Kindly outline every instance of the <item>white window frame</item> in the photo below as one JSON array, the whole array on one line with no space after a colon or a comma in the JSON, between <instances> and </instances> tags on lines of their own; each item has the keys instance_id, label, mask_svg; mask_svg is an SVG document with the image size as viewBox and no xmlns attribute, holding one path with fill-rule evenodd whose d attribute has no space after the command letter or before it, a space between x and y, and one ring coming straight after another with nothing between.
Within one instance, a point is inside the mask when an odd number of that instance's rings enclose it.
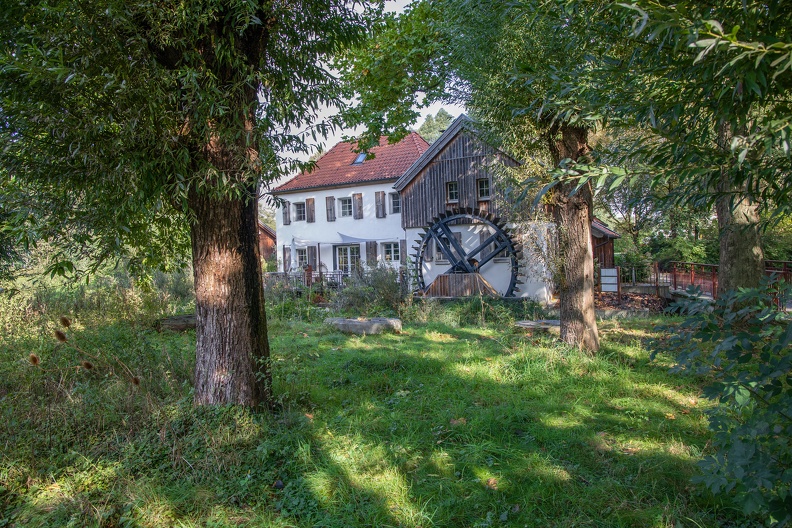
<instances>
[{"instance_id":1,"label":"white window frame","mask_svg":"<svg viewBox=\"0 0 792 528\"><path fill-rule=\"evenodd\" d=\"M397 191L396 193L390 193L390 214L401 214L401 199L400 195Z\"/></svg>"},{"instance_id":2,"label":"white window frame","mask_svg":"<svg viewBox=\"0 0 792 528\"><path fill-rule=\"evenodd\" d=\"M334 247L337 270L342 272L349 273L361 265L361 252L359 244L354 244L352 245L339 245Z\"/></svg>"},{"instance_id":3,"label":"white window frame","mask_svg":"<svg viewBox=\"0 0 792 528\"><path fill-rule=\"evenodd\" d=\"M447 203L459 203L459 183L456 181L451 181L446 183L446 199ZM456 196L452 198L452 194Z\"/></svg>"},{"instance_id":4,"label":"white window frame","mask_svg":"<svg viewBox=\"0 0 792 528\"><path fill-rule=\"evenodd\" d=\"M477 195L479 200L489 200L491 196L491 187L489 178L482 178L477 180ZM482 184L485 184L486 188L486 195L482 194Z\"/></svg>"},{"instance_id":5,"label":"white window frame","mask_svg":"<svg viewBox=\"0 0 792 528\"><path fill-rule=\"evenodd\" d=\"M295 212L293 221L306 221L306 206L305 202L298 202L293 204L295 209L293 210Z\"/></svg>"},{"instance_id":6,"label":"white window frame","mask_svg":"<svg viewBox=\"0 0 792 528\"><path fill-rule=\"evenodd\" d=\"M382 244L382 256L384 261L389 262L394 262L399 263L401 258L400 251L400 244L397 242L386 242Z\"/></svg>"},{"instance_id":7,"label":"white window frame","mask_svg":"<svg viewBox=\"0 0 792 528\"><path fill-rule=\"evenodd\" d=\"M343 197L338 199L339 205L338 209L340 217L353 217L353 201L351 197ZM345 209L348 205L348 211L345 213Z\"/></svg>"},{"instance_id":8,"label":"white window frame","mask_svg":"<svg viewBox=\"0 0 792 528\"><path fill-rule=\"evenodd\" d=\"M295 256L298 269L305 269L308 264L308 257L306 248L295 248Z\"/></svg>"}]
</instances>

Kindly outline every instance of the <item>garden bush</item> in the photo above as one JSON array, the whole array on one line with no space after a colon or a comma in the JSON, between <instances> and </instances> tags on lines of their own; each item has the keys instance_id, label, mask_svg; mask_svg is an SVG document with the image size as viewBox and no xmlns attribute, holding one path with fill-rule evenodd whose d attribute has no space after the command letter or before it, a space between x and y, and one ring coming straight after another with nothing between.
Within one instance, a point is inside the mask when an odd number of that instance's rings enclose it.
<instances>
[{"instance_id":1,"label":"garden bush","mask_svg":"<svg viewBox=\"0 0 792 528\"><path fill-rule=\"evenodd\" d=\"M714 453L707 455L700 463L703 474L695 479L717 494L730 492L746 514L756 514L776 525L787 525L792 519L792 320L777 304L777 298L788 298L790 285L767 279L759 288L729 292L713 302L705 300L684 301L673 306L687 317L679 327L664 328L669 338L657 344L655 354L662 350L676 351L678 364L675 368L706 376L710 382L704 389L705 396L720 403L710 414Z\"/></svg>"}]
</instances>

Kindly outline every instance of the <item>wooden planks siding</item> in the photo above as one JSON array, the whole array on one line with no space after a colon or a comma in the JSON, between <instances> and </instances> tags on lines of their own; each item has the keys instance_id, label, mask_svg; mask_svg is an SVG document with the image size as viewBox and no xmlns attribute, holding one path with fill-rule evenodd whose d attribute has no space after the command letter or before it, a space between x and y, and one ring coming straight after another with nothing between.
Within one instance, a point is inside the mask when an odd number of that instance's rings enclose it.
<instances>
[{"instance_id":1,"label":"wooden planks siding","mask_svg":"<svg viewBox=\"0 0 792 528\"><path fill-rule=\"evenodd\" d=\"M492 175L487 169L487 163L496 160L508 166L517 166L516 162L491 147L463 129L401 192L402 225L404 229L424 227L430 225L432 218L452 207L471 208L478 208L480 204L477 194L477 179L490 178L491 199L486 203L488 212L499 215L497 186L492 180ZM457 181L459 186L459 204L446 204L446 184L450 181Z\"/></svg>"}]
</instances>

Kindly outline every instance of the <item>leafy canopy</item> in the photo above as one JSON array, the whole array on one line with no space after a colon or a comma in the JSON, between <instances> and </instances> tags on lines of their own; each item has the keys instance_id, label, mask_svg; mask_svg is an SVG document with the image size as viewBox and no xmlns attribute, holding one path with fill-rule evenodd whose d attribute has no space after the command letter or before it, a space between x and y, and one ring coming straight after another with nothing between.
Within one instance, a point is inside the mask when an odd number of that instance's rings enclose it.
<instances>
[{"instance_id":1,"label":"leafy canopy","mask_svg":"<svg viewBox=\"0 0 792 528\"><path fill-rule=\"evenodd\" d=\"M11 226L19 243L34 243L37 237L54 238L62 249L53 270L67 271L74 256L88 256L96 263L116 255L134 255L144 267L181 258L188 250L186 227L191 219L187 199L189 191L255 199L257 183L271 181L295 168L294 154L307 150L306 141L327 132L332 122L315 123L320 105L341 103L334 78L326 65L329 56L362 37L367 13L344 1L260 2L196 2L132 0L33 0L21 3L3 0L0 10L0 139L5 147L0 153L1 178L10 189L4 196L4 208L15 211ZM208 154L208 150L220 148L230 167L217 167Z\"/></svg>"}]
</instances>

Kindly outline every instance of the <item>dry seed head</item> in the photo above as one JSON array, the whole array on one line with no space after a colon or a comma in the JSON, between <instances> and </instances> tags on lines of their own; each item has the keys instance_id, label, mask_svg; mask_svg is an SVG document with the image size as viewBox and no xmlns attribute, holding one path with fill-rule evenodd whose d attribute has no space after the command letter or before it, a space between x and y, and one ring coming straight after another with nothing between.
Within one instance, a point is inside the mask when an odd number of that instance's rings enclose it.
<instances>
[{"instance_id":1,"label":"dry seed head","mask_svg":"<svg viewBox=\"0 0 792 528\"><path fill-rule=\"evenodd\" d=\"M70 319L64 316L61 316L59 319L60 322L63 327L68 328L70 327L71 323Z\"/></svg>"},{"instance_id":2,"label":"dry seed head","mask_svg":"<svg viewBox=\"0 0 792 528\"><path fill-rule=\"evenodd\" d=\"M35 366L39 365L40 361L40 358L34 353L30 353L28 359L31 365Z\"/></svg>"},{"instance_id":3,"label":"dry seed head","mask_svg":"<svg viewBox=\"0 0 792 528\"><path fill-rule=\"evenodd\" d=\"M86 360L82 362L82 367L86 370L90 370L94 368L93 364L89 361Z\"/></svg>"},{"instance_id":4,"label":"dry seed head","mask_svg":"<svg viewBox=\"0 0 792 528\"><path fill-rule=\"evenodd\" d=\"M55 330L54 333L56 339L60 342L66 343L67 339L65 333L59 330Z\"/></svg>"},{"instance_id":5,"label":"dry seed head","mask_svg":"<svg viewBox=\"0 0 792 528\"><path fill-rule=\"evenodd\" d=\"M131 379L132 384L136 386L140 386L140 380L137 376L133 376Z\"/></svg>"}]
</instances>

